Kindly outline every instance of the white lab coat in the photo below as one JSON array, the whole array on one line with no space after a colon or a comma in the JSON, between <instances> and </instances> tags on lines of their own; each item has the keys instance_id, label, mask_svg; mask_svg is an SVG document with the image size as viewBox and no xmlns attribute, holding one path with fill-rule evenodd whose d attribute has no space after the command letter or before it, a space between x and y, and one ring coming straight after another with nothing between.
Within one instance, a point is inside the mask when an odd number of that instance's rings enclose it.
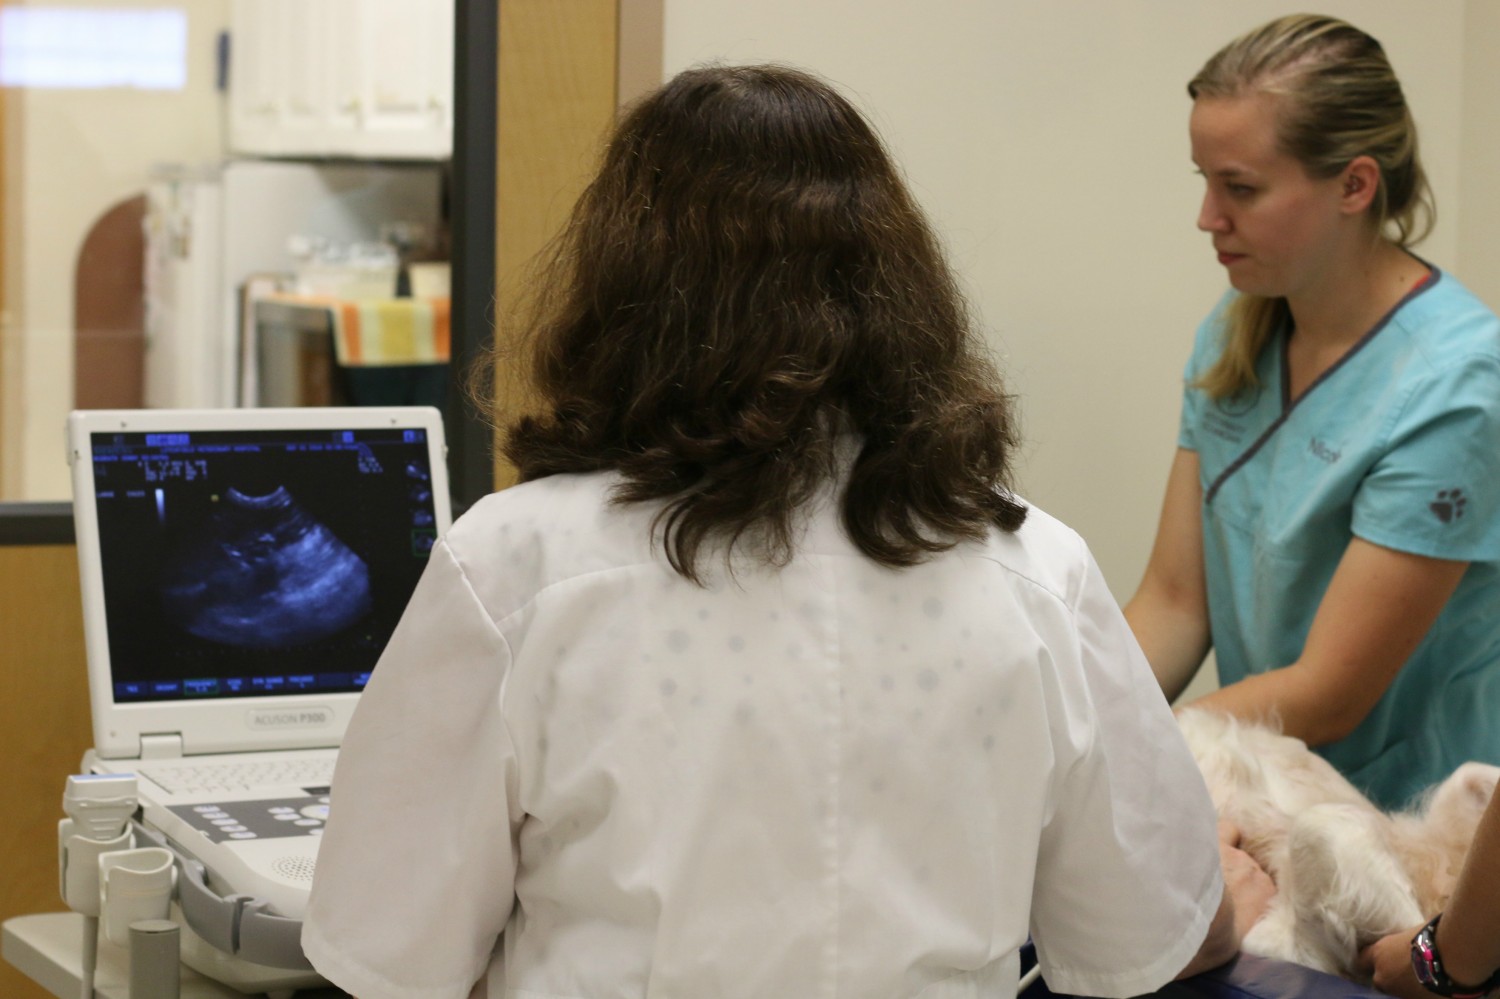
<instances>
[{"instance_id":1,"label":"white lab coat","mask_svg":"<svg viewBox=\"0 0 1500 999\"><path fill-rule=\"evenodd\" d=\"M611 475L558 475L504 491L477 504L433 551L429 567L354 716L341 753L302 942L317 969L362 999L483 995L496 999L916 997L950 999L1013 996L1019 946L1034 933L1047 983L1056 991L1124 997L1157 989L1185 965L1202 941L1222 893L1213 813L1205 790L1147 665L1082 541L1035 507L1020 531L965 545L906 571L881 567L852 548L827 497L812 507L795 559L778 569L742 562L701 589L673 573L650 536L656 506L610 504Z\"/></svg>"}]
</instances>

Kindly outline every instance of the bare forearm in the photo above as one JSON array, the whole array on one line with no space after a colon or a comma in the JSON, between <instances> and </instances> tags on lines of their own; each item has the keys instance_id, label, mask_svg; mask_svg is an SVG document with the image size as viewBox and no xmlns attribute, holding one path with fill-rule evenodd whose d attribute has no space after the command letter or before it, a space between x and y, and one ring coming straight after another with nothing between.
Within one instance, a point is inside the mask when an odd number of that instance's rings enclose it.
<instances>
[{"instance_id":1,"label":"bare forearm","mask_svg":"<svg viewBox=\"0 0 1500 999\"><path fill-rule=\"evenodd\" d=\"M1201 706L1248 718L1277 717L1284 731L1315 746L1338 741L1352 732L1375 706L1434 622L1467 569L1466 563L1428 558L1384 548L1355 537L1350 543L1321 601L1297 661L1246 678L1202 699Z\"/></svg>"},{"instance_id":2,"label":"bare forearm","mask_svg":"<svg viewBox=\"0 0 1500 999\"><path fill-rule=\"evenodd\" d=\"M1457 889L1438 927L1438 948L1449 976L1460 983L1477 983L1485 980L1500 967L1500 794L1492 797L1465 862Z\"/></svg>"},{"instance_id":3,"label":"bare forearm","mask_svg":"<svg viewBox=\"0 0 1500 999\"><path fill-rule=\"evenodd\" d=\"M1144 586L1124 607L1124 614L1154 673L1168 700L1175 700L1200 668L1209 649L1209 632L1203 613L1177 607L1166 597Z\"/></svg>"},{"instance_id":4,"label":"bare forearm","mask_svg":"<svg viewBox=\"0 0 1500 999\"><path fill-rule=\"evenodd\" d=\"M1195 706L1227 713L1243 719L1267 721L1274 718L1284 732L1302 740L1311 746L1323 745L1343 738L1357 726L1367 708L1357 703L1348 711L1349 699L1341 699L1320 682L1315 671L1300 663L1261 674L1257 674L1216 690L1193 702Z\"/></svg>"},{"instance_id":5,"label":"bare forearm","mask_svg":"<svg viewBox=\"0 0 1500 999\"><path fill-rule=\"evenodd\" d=\"M1175 700L1200 668L1210 644L1200 507L1202 498L1197 454L1179 447L1170 470L1155 542L1140 584L1123 611L1168 701Z\"/></svg>"}]
</instances>

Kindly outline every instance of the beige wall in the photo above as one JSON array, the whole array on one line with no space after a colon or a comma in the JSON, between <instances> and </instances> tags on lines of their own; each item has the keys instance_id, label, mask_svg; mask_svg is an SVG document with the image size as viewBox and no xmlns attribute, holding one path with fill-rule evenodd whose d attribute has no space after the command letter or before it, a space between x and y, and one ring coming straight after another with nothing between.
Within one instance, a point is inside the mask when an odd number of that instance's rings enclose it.
<instances>
[{"instance_id":1,"label":"beige wall","mask_svg":"<svg viewBox=\"0 0 1500 999\"><path fill-rule=\"evenodd\" d=\"M89 227L113 204L144 190L151 166L161 162L203 163L218 160L222 149L222 97L214 88L216 35L228 24L228 0L178 0L189 16L188 83L183 91L93 90L29 90L15 94L19 114L6 118L5 150L8 168L7 183L25 196L20 205L7 204L4 225L17 251L7 262L7 317L0 329L5 381L0 391L5 439L0 444L0 500L61 500L69 497L68 470L63 458L63 426L72 398L73 276L79 250ZM138 0L91 0L62 4L48 0L48 5L133 8L145 6Z\"/></svg>"},{"instance_id":2,"label":"beige wall","mask_svg":"<svg viewBox=\"0 0 1500 999\"><path fill-rule=\"evenodd\" d=\"M1495 59L1496 44L1500 39L1500 5L1490 0L1468 0L1465 9L1461 114L1462 152L1457 203L1439 208L1443 224L1456 227L1458 241L1457 270L1468 285L1493 307L1500 306L1500 198L1496 191L1495 178L1500 177L1500 100L1500 62Z\"/></svg>"},{"instance_id":3,"label":"beige wall","mask_svg":"<svg viewBox=\"0 0 1500 999\"><path fill-rule=\"evenodd\" d=\"M666 0L664 70L669 74L699 61L784 61L815 70L841 84L877 122L944 236L1019 399L1027 441L1019 481L1026 496L1078 529L1092 546L1117 598L1133 591L1149 552L1165 475L1175 442L1181 371L1196 323L1226 286L1206 239L1193 225L1202 181L1192 172L1186 135L1186 81L1213 50L1231 37L1279 14L1304 9L1304 3L1239 0L1231 5L1198 0ZM1489 180L1500 166L1500 141L1492 121L1493 40L1500 39L1500 4L1439 0L1325 0L1318 9L1350 19L1381 39L1401 77L1422 129L1424 153L1440 204L1440 226L1423 251L1440 266L1452 268L1500 304L1500 252L1487 217L1468 213L1484 199L1490 216L1500 213ZM1470 175L1462 141L1485 144L1485 168ZM1485 217L1485 225L1462 227L1458 220Z\"/></svg>"}]
</instances>

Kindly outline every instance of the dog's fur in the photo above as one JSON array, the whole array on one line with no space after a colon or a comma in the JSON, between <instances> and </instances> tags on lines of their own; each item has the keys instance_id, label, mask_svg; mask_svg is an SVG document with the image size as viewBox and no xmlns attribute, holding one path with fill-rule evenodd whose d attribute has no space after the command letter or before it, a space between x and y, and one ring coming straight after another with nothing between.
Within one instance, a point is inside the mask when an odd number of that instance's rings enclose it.
<instances>
[{"instance_id":1,"label":"dog's fur","mask_svg":"<svg viewBox=\"0 0 1500 999\"><path fill-rule=\"evenodd\" d=\"M1242 946L1247 952L1285 959L1359 981L1356 959L1360 949L1384 935L1419 924L1445 908L1474 832L1500 777L1500 767L1468 762L1428 792L1413 810L1389 815L1380 811L1328 763L1300 741L1270 727L1199 709L1184 709L1177 718L1205 779L1218 814L1240 829L1243 848L1267 870L1278 890L1266 914L1248 932Z\"/></svg>"}]
</instances>

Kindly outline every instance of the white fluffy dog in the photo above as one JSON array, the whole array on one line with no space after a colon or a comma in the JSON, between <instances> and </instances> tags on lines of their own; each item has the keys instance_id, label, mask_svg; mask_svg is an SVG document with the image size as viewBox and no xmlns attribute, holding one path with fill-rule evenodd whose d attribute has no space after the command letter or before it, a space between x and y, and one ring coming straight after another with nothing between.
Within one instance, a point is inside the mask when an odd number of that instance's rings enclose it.
<instances>
[{"instance_id":1,"label":"white fluffy dog","mask_svg":"<svg viewBox=\"0 0 1500 999\"><path fill-rule=\"evenodd\" d=\"M1355 961L1359 950L1383 935L1421 923L1446 906L1480 817L1500 778L1500 767L1468 762L1427 793L1415 810L1388 815L1379 810L1323 759L1298 740L1267 726L1238 721L1224 714L1191 708L1179 711L1179 723L1203 773L1219 815L1241 830L1241 847L1264 867L1278 888L1267 913L1248 932L1242 945L1247 952L1288 960L1357 980Z\"/></svg>"}]
</instances>

